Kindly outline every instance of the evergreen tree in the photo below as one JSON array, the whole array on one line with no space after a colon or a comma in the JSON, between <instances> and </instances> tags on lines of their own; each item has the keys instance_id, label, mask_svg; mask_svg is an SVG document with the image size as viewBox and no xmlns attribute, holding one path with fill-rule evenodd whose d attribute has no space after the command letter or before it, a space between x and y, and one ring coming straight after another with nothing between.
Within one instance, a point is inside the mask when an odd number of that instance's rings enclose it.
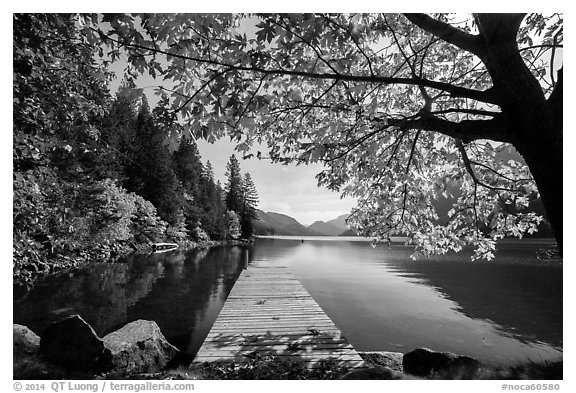
<instances>
[{"instance_id":1,"label":"evergreen tree","mask_svg":"<svg viewBox=\"0 0 576 393\"><path fill-rule=\"evenodd\" d=\"M256 188L249 173L245 173L243 178L242 197L242 210L240 216L240 220L242 237L247 239L251 238L254 232L254 220L257 219L256 207L258 203L258 197Z\"/></svg>"},{"instance_id":2,"label":"evergreen tree","mask_svg":"<svg viewBox=\"0 0 576 393\"><path fill-rule=\"evenodd\" d=\"M100 138L102 144L108 147L107 151L102 154L101 159L103 169L99 174L101 178L110 178L119 180L121 185L125 185L128 178L128 171L134 160L135 140L135 124L137 115L137 111L134 100L132 100L123 92L134 87L129 82L123 81L115 99L110 106L109 113L102 125Z\"/></svg>"},{"instance_id":3,"label":"evergreen tree","mask_svg":"<svg viewBox=\"0 0 576 393\"><path fill-rule=\"evenodd\" d=\"M197 227L201 224L204 208L203 203L204 203L201 179L203 168L198 150L195 142L191 139L183 138L178 148L174 153L173 160L174 171L182 186L184 194L184 207L185 224L188 231L195 231Z\"/></svg>"},{"instance_id":4,"label":"evergreen tree","mask_svg":"<svg viewBox=\"0 0 576 393\"><path fill-rule=\"evenodd\" d=\"M208 160L206 164L203 168L202 176L203 180L210 182L215 185L217 184L214 181L214 174L212 165L210 161Z\"/></svg>"},{"instance_id":5,"label":"evergreen tree","mask_svg":"<svg viewBox=\"0 0 576 393\"><path fill-rule=\"evenodd\" d=\"M184 187L192 196L197 197L200 180L204 168L200 159L200 154L194 140L187 138L183 138L180 142L179 148L174 153L174 171Z\"/></svg>"},{"instance_id":6,"label":"evergreen tree","mask_svg":"<svg viewBox=\"0 0 576 393\"><path fill-rule=\"evenodd\" d=\"M226 208L239 214L242 212L243 208L242 186L243 180L240 165L235 155L232 155L227 165L226 175L227 179L226 188Z\"/></svg>"},{"instance_id":7,"label":"evergreen tree","mask_svg":"<svg viewBox=\"0 0 576 393\"><path fill-rule=\"evenodd\" d=\"M227 221L226 210L226 204L225 199L226 193L219 180L217 180L215 186L215 200L218 201L218 209L215 213L215 221L218 235L217 236L218 239L224 239L226 236L226 225Z\"/></svg>"},{"instance_id":8,"label":"evergreen tree","mask_svg":"<svg viewBox=\"0 0 576 393\"><path fill-rule=\"evenodd\" d=\"M171 156L165 144L165 133L155 124L145 95L143 95L135 126L135 132L134 159L131 164L128 172L127 189L137 193L154 204L161 218L173 225L180 225L183 203L183 190L171 166Z\"/></svg>"},{"instance_id":9,"label":"evergreen tree","mask_svg":"<svg viewBox=\"0 0 576 393\"><path fill-rule=\"evenodd\" d=\"M200 181L200 191L199 200L201 208L201 221L204 229L212 239L222 239L224 235L225 220L224 219L226 208L225 203L222 197L222 191L219 185L215 184L213 171L211 163L208 161L204 167Z\"/></svg>"}]
</instances>

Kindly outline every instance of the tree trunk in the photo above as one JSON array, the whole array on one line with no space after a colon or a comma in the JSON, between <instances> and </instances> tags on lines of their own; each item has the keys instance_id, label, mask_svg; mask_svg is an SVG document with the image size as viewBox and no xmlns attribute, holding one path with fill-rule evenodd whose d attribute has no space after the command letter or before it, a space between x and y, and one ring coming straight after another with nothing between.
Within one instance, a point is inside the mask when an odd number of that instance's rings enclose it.
<instances>
[{"instance_id":1,"label":"tree trunk","mask_svg":"<svg viewBox=\"0 0 576 393\"><path fill-rule=\"evenodd\" d=\"M562 115L563 110L562 89L562 73L558 73L558 82L556 88L550 97L546 99L540 83L528 68L521 56L517 45L516 36L523 14L477 14L476 18L481 34L481 57L492 79L493 88L498 96L499 105L507 121L510 132L507 136L525 160L537 185L548 219L556 238L561 254L563 243L563 183L562 134L563 130Z\"/></svg>"},{"instance_id":2,"label":"tree trunk","mask_svg":"<svg viewBox=\"0 0 576 393\"><path fill-rule=\"evenodd\" d=\"M555 236L561 256L563 247L563 168L562 143L554 143L553 138L547 143L543 143L542 138L536 141L524 140L515 144L516 148L523 157L528 165L537 185L541 199L545 208L547 217ZM562 133L562 128L559 129L547 130L547 134L551 137Z\"/></svg>"}]
</instances>

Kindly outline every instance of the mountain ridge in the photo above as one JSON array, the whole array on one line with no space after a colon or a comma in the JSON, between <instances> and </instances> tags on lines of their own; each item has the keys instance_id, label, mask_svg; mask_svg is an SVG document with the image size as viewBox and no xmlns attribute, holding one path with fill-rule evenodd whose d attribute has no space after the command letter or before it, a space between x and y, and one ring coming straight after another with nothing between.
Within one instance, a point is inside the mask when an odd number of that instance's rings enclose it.
<instances>
[{"instance_id":1,"label":"mountain ridge","mask_svg":"<svg viewBox=\"0 0 576 393\"><path fill-rule=\"evenodd\" d=\"M332 236L337 236L344 231L339 227L330 223L322 221L317 221L307 227L308 228L317 232Z\"/></svg>"},{"instance_id":2,"label":"mountain ridge","mask_svg":"<svg viewBox=\"0 0 576 393\"><path fill-rule=\"evenodd\" d=\"M349 229L345 223L345 219L350 215L346 214L341 215L334 219L327 221L317 221L308 226L303 225L294 218L285 214L274 212L267 212L257 209L257 220L255 224L255 235L262 235L299 236L340 236Z\"/></svg>"},{"instance_id":3,"label":"mountain ridge","mask_svg":"<svg viewBox=\"0 0 576 393\"><path fill-rule=\"evenodd\" d=\"M294 218L284 214L273 212L267 212L257 209L257 219L255 223L255 235L273 235L296 236L317 236L322 234L301 224Z\"/></svg>"}]
</instances>

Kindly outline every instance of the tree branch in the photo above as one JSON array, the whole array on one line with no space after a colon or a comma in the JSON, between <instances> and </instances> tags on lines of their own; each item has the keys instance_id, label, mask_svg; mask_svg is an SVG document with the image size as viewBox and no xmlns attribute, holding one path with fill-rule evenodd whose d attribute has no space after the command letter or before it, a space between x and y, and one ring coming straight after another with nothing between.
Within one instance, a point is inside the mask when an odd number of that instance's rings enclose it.
<instances>
[{"instance_id":1,"label":"tree branch","mask_svg":"<svg viewBox=\"0 0 576 393\"><path fill-rule=\"evenodd\" d=\"M500 114L500 112L489 111L480 109L453 108L449 108L451 109L447 109L429 112L430 115L434 115L454 113L461 113L473 115L484 116L490 116L494 117Z\"/></svg>"},{"instance_id":2,"label":"tree branch","mask_svg":"<svg viewBox=\"0 0 576 393\"><path fill-rule=\"evenodd\" d=\"M421 72L419 76L416 72L415 66L418 59L415 51L408 37L408 43L412 51L414 58L414 64L411 64L407 55L400 44L397 36L394 31L386 21L386 23L392 34L394 40L398 49L404 58L410 69L413 78L423 77ZM429 94L425 90L424 86L420 85L418 87L420 91L424 101L424 107L420 110L429 113L432 107L433 101Z\"/></svg>"},{"instance_id":3,"label":"tree branch","mask_svg":"<svg viewBox=\"0 0 576 393\"><path fill-rule=\"evenodd\" d=\"M532 179L528 178L523 178L513 179L509 177L502 174L493 168L487 165L473 160L469 160L469 161L472 165L477 166L484 168L498 176L510 182L514 182L515 183L520 182L524 182L533 181Z\"/></svg>"},{"instance_id":4,"label":"tree branch","mask_svg":"<svg viewBox=\"0 0 576 393\"><path fill-rule=\"evenodd\" d=\"M462 140L466 143L480 139L489 139L501 142L511 142L508 135L509 131L501 115L495 115L493 119L487 120L465 120L458 122L454 122L436 117L432 116L426 116L411 120L401 121L398 122L398 127L405 130L412 129L419 129L438 132L445 135Z\"/></svg>"},{"instance_id":5,"label":"tree branch","mask_svg":"<svg viewBox=\"0 0 576 393\"><path fill-rule=\"evenodd\" d=\"M221 76L230 71L232 71L233 70L229 68L215 74L209 79L191 96L178 108L173 111L175 113L179 112L181 110L195 98L201 91L213 81L220 76Z\"/></svg>"},{"instance_id":6,"label":"tree branch","mask_svg":"<svg viewBox=\"0 0 576 393\"><path fill-rule=\"evenodd\" d=\"M403 188L403 196L402 209L400 219L396 226L404 223L404 218L407 207L408 188L408 184L406 182ZM416 134L412 145L405 172L408 176L411 163L413 159L416 149L417 142L421 132L419 129Z\"/></svg>"},{"instance_id":7,"label":"tree branch","mask_svg":"<svg viewBox=\"0 0 576 393\"><path fill-rule=\"evenodd\" d=\"M303 43L310 47L315 53L318 59L328 66L335 74L339 74L337 70L326 60L322 57L322 55L318 49L316 47L306 40L300 35L290 29L287 25L283 25L275 21L270 19L270 22L274 24L300 39ZM281 16L282 20L284 19Z\"/></svg>"},{"instance_id":8,"label":"tree branch","mask_svg":"<svg viewBox=\"0 0 576 393\"><path fill-rule=\"evenodd\" d=\"M520 48L519 47L519 52L522 52L528 50L539 48L563 48L563 45L561 44L542 44L538 45L534 45L526 47Z\"/></svg>"},{"instance_id":9,"label":"tree branch","mask_svg":"<svg viewBox=\"0 0 576 393\"><path fill-rule=\"evenodd\" d=\"M235 123L233 127L233 129L237 129L236 128L246 112L248 108L253 101L254 98L260 89L263 83L264 79L265 78L261 78L259 84L255 90L252 94L249 100L245 106L244 106L243 110Z\"/></svg>"},{"instance_id":10,"label":"tree branch","mask_svg":"<svg viewBox=\"0 0 576 393\"><path fill-rule=\"evenodd\" d=\"M114 42L123 46L147 51L151 53L160 53L171 57L183 59L205 64L210 64L224 67L234 70L259 73L270 75L298 76L311 79L325 79L367 83L381 83L386 85L397 84L402 84L427 87L447 92L453 97L462 98L467 98L485 103L498 105L499 103L496 96L492 90L481 91L462 87L447 83L439 82L417 77L416 78L355 75L336 73L317 73L304 71L280 69L268 69L252 65L248 66L231 64L215 60L188 56L170 52L163 50L151 48L136 44L123 42L111 37L100 30L97 30L104 39Z\"/></svg>"},{"instance_id":11,"label":"tree branch","mask_svg":"<svg viewBox=\"0 0 576 393\"><path fill-rule=\"evenodd\" d=\"M470 175L474 183L475 187L475 195L476 193L476 188L478 185L491 190L495 191L518 192L518 190L504 188L502 187L497 187L491 186L481 181L477 176L472 167L472 162L468 156L464 146L461 140L456 139L455 142L458 149L461 154L465 167L467 171ZM476 194L475 197L476 200Z\"/></svg>"},{"instance_id":12,"label":"tree branch","mask_svg":"<svg viewBox=\"0 0 576 393\"><path fill-rule=\"evenodd\" d=\"M349 29L341 25L337 22L325 15L322 16L330 23L345 31L346 31L351 39L354 43L359 51L363 56L366 59L368 67L370 71L371 76L375 76L372 68L372 63L369 57L361 47L359 42L355 39L354 35L351 33Z\"/></svg>"},{"instance_id":13,"label":"tree branch","mask_svg":"<svg viewBox=\"0 0 576 393\"><path fill-rule=\"evenodd\" d=\"M424 30L443 40L456 46L461 49L468 51L480 57L482 53L479 36L470 34L448 24L437 20L425 14L414 14L408 13L403 15L413 23Z\"/></svg>"},{"instance_id":14,"label":"tree branch","mask_svg":"<svg viewBox=\"0 0 576 393\"><path fill-rule=\"evenodd\" d=\"M339 81L338 80L334 80L334 81L328 89L324 91L321 95L312 102L310 106L302 115L302 117L300 121L300 125L306 115L314 108L315 108L317 103L336 86Z\"/></svg>"}]
</instances>

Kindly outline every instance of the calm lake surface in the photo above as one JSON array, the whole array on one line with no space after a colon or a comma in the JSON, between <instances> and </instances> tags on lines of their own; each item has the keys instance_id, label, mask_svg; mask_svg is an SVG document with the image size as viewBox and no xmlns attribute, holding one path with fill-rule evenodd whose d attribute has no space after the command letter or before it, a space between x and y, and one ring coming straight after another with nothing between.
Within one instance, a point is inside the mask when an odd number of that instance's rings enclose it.
<instances>
[{"instance_id":1,"label":"calm lake surface","mask_svg":"<svg viewBox=\"0 0 576 393\"><path fill-rule=\"evenodd\" d=\"M71 313L79 313L102 336L136 319L155 320L169 341L192 356L197 352L241 271L254 260L286 263L358 351L395 351L406 352L419 347L468 355L493 364L511 364L529 361L562 360L562 265L536 262L535 252L552 244L545 240L509 241L501 244L496 260L489 262L471 262L468 254L451 255L416 261L409 260L411 249L400 244L372 248L369 243L356 239L328 238L307 238L303 243L299 238L259 239L249 247L215 247L204 250L177 251L147 256L133 256L124 263L96 264L75 272L45 279L29 292L14 287L14 323L24 324L39 334L52 320Z\"/></svg>"}]
</instances>

